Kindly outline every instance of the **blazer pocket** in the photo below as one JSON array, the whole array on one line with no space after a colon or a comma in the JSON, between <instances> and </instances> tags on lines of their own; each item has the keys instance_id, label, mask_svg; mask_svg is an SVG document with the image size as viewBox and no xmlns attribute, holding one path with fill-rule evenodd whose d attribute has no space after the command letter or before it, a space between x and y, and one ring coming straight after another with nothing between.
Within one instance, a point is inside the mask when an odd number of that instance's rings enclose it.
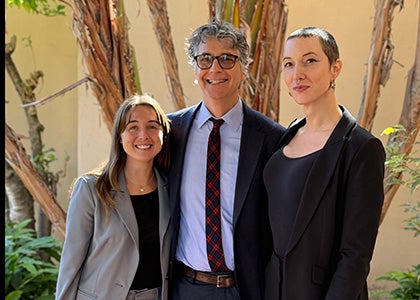
<instances>
[{"instance_id":1,"label":"blazer pocket","mask_svg":"<svg viewBox=\"0 0 420 300\"><path fill-rule=\"evenodd\" d=\"M97 299L97 295L89 292L85 290L79 288L77 292L77 299Z\"/></svg>"},{"instance_id":2,"label":"blazer pocket","mask_svg":"<svg viewBox=\"0 0 420 300\"><path fill-rule=\"evenodd\" d=\"M312 271L312 282L318 285L323 285L325 281L327 273L327 269L320 266L314 265L313 264Z\"/></svg>"},{"instance_id":3,"label":"blazer pocket","mask_svg":"<svg viewBox=\"0 0 420 300\"><path fill-rule=\"evenodd\" d=\"M122 288L126 285L124 281L118 280L117 279L114 283L114 286L117 287Z\"/></svg>"}]
</instances>

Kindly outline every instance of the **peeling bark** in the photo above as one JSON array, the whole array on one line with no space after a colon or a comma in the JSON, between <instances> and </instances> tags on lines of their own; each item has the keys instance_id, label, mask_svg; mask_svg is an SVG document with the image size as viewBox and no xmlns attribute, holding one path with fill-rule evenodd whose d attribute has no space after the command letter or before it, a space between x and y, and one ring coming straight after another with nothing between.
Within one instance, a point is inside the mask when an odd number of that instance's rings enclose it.
<instances>
[{"instance_id":1,"label":"peeling bark","mask_svg":"<svg viewBox=\"0 0 420 300\"><path fill-rule=\"evenodd\" d=\"M111 131L115 113L124 99L129 97L136 93L141 93L141 89L138 72L136 68L136 61L133 47L129 44L128 27L128 22L126 17L122 0L79 0L75 1L60 1L71 6L73 11L73 32L79 44L89 76L96 83L91 85L93 91L102 109L103 114L108 130Z\"/></svg>"},{"instance_id":2,"label":"peeling bark","mask_svg":"<svg viewBox=\"0 0 420 300\"><path fill-rule=\"evenodd\" d=\"M66 215L65 213L57 202L54 195L50 190L44 181L41 174L34 168L25 151L21 143L19 138L12 128L5 124L5 155L7 163L9 164L20 178L29 192L30 192L32 196L40 205L44 212L52 223L53 229L62 239L65 235L65 225Z\"/></svg>"},{"instance_id":3,"label":"peeling bark","mask_svg":"<svg viewBox=\"0 0 420 300\"><path fill-rule=\"evenodd\" d=\"M393 58L392 56L394 47L391 41L391 34L394 9L400 5L400 11L403 7L404 0L377 0L376 5L375 14L370 49L367 66L367 71L364 82L363 95L358 117L358 121L360 125L369 131L371 131L376 113L377 105L380 92L380 85L384 86L389 78L389 74L392 66Z\"/></svg>"}]
</instances>

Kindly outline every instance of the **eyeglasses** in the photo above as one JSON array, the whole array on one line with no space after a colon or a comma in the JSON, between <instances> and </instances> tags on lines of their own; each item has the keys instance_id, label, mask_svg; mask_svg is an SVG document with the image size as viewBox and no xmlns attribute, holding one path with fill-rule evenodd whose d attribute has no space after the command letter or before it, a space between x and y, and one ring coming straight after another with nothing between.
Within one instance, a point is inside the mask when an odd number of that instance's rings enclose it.
<instances>
[{"instance_id":1,"label":"eyeglasses","mask_svg":"<svg viewBox=\"0 0 420 300\"><path fill-rule=\"evenodd\" d=\"M197 66L201 69L205 70L211 68L215 59L217 59L219 66L223 69L232 69L234 66L239 57L235 55L231 54L222 54L218 56L214 56L210 54L204 54L198 55L194 57L195 62L196 60Z\"/></svg>"}]
</instances>

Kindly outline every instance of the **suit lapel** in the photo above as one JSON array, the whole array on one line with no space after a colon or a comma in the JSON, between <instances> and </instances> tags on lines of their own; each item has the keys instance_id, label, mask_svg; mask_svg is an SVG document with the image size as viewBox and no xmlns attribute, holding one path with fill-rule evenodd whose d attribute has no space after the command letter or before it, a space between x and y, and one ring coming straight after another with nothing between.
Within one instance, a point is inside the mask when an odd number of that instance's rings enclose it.
<instances>
[{"instance_id":1,"label":"suit lapel","mask_svg":"<svg viewBox=\"0 0 420 300\"><path fill-rule=\"evenodd\" d=\"M172 143L177 142L171 146L171 166L169 176L171 179L169 183L170 187L170 202L171 212L174 213L178 202L182 176L179 174L183 174L178 170L182 170L185 157L185 151L187 143L188 135L190 131L194 116L201 104L201 101L200 104L194 106L184 111L178 116L171 121L172 137Z\"/></svg>"},{"instance_id":2,"label":"suit lapel","mask_svg":"<svg viewBox=\"0 0 420 300\"><path fill-rule=\"evenodd\" d=\"M243 105L244 112L244 116L241 141L236 184L235 192L234 209L233 221L234 225L238 219L239 215L244 203L250 187L252 185L252 181L258 161L262 147L264 143L265 136L262 136L259 130L259 121L253 115L251 110L245 105Z\"/></svg>"},{"instance_id":3,"label":"suit lapel","mask_svg":"<svg viewBox=\"0 0 420 300\"><path fill-rule=\"evenodd\" d=\"M294 247L308 225L317 208L332 177L349 135L356 123L353 117L343 108L343 116L324 147L315 162L308 176L307 181L303 191L300 205L298 210L293 230L286 253L290 252ZM297 129L305 124L305 119L296 126L297 128L293 128L293 132L297 132ZM294 135L288 135L289 138Z\"/></svg>"}]
</instances>

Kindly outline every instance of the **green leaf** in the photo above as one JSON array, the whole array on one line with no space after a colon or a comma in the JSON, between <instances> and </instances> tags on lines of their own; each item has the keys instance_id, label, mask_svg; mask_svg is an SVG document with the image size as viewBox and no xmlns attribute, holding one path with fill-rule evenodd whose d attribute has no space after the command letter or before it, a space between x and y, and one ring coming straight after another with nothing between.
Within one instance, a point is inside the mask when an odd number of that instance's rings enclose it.
<instances>
[{"instance_id":1,"label":"green leaf","mask_svg":"<svg viewBox=\"0 0 420 300\"><path fill-rule=\"evenodd\" d=\"M61 243L56 240L52 237L45 237L37 238L34 230L29 228L23 227L30 222L26 219L23 223L10 223L6 224L5 233L5 242L6 246L5 259L5 293L9 298L5 299L54 299L55 288L58 275L58 266L51 261L46 261L42 260L39 253L41 251L49 255L59 261L61 250Z\"/></svg>"},{"instance_id":2,"label":"green leaf","mask_svg":"<svg viewBox=\"0 0 420 300\"><path fill-rule=\"evenodd\" d=\"M18 300L20 299L22 294L23 294L23 292L19 290L15 290L17 291L13 291L6 295L6 296L5 300Z\"/></svg>"}]
</instances>

